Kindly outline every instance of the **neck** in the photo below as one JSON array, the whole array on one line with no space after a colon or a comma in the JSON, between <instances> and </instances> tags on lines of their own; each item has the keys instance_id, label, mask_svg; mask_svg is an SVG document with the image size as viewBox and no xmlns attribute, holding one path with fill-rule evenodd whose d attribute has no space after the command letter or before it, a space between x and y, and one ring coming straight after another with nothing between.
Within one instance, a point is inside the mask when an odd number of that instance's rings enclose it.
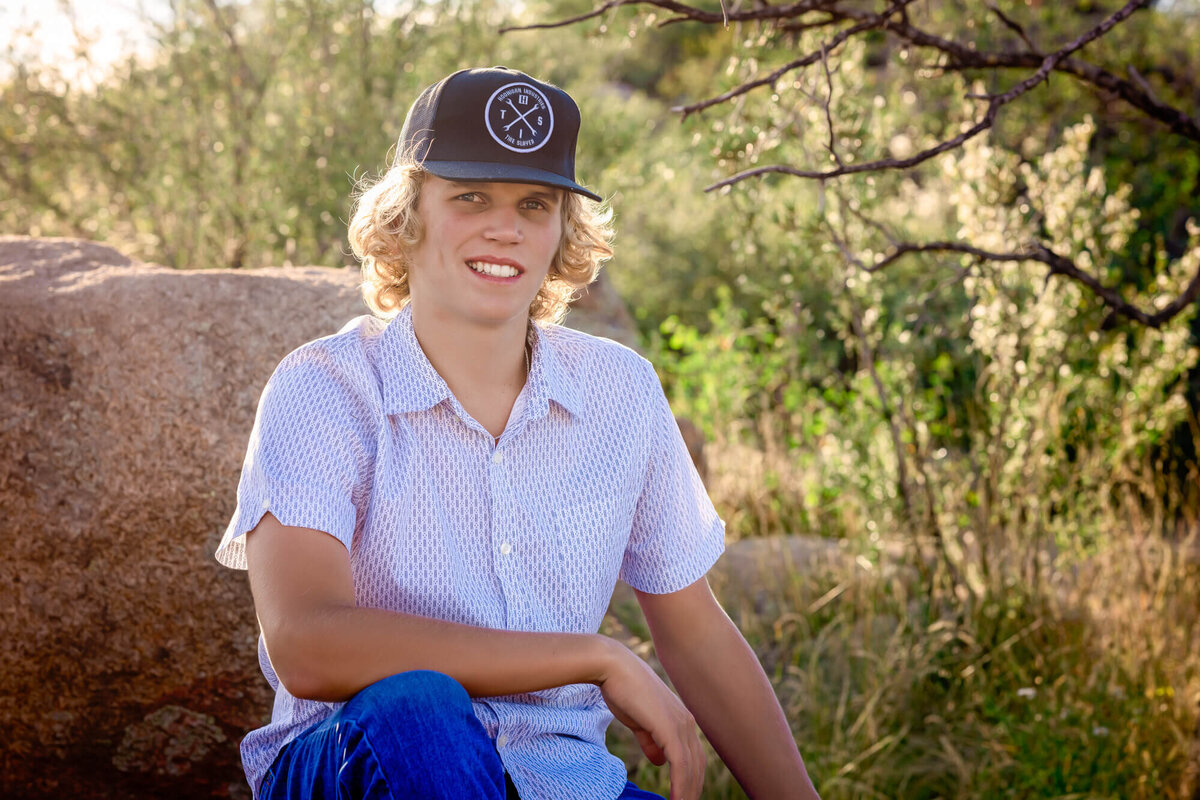
<instances>
[{"instance_id":1,"label":"neck","mask_svg":"<svg viewBox=\"0 0 1200 800\"><path fill-rule=\"evenodd\" d=\"M460 400L489 393L519 392L526 379L526 340L529 322L527 314L500 323L483 325L466 324L460 319L449 319L428 308L413 303L412 314L414 332L421 347L431 364L446 382L450 389Z\"/></svg>"}]
</instances>

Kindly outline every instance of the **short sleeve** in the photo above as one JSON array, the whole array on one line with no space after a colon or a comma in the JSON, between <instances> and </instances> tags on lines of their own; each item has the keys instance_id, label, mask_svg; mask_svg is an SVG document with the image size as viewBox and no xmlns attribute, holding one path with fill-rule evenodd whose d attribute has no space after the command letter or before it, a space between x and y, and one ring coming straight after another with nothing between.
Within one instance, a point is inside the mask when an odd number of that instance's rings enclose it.
<instances>
[{"instance_id":1,"label":"short sleeve","mask_svg":"<svg viewBox=\"0 0 1200 800\"><path fill-rule=\"evenodd\" d=\"M286 356L268 382L261 397L237 489L237 507L216 552L216 559L227 567L246 569L245 534L254 528L269 510L283 525L317 529L332 535L350 549L358 517L357 505L366 494L368 452L373 452L374 428L369 404L347 370L339 366L332 354L313 342Z\"/></svg>"},{"instance_id":2,"label":"short sleeve","mask_svg":"<svg viewBox=\"0 0 1200 800\"><path fill-rule=\"evenodd\" d=\"M712 503L691 458L657 376L649 362L641 358L638 382L645 409L647 453L647 464L619 577L636 590L662 595L682 589L704 576L724 550L724 524Z\"/></svg>"}]
</instances>

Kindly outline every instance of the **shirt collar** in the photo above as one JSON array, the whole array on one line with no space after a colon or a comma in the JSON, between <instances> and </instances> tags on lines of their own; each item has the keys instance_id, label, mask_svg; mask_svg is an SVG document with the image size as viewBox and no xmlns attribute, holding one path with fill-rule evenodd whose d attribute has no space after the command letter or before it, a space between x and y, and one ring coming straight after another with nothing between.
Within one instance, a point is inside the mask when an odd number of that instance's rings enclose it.
<instances>
[{"instance_id":1,"label":"shirt collar","mask_svg":"<svg viewBox=\"0 0 1200 800\"><path fill-rule=\"evenodd\" d=\"M407 304L385 328L380 341L382 397L386 414L397 414L426 410L453 396L448 386L429 361L416 339L412 323L411 304ZM530 372L526 386L528 415L533 419L548 414L548 401L553 400L575 417L582 413L582 403L578 386L555 353L551 335L539 324L535 323Z\"/></svg>"},{"instance_id":2,"label":"shirt collar","mask_svg":"<svg viewBox=\"0 0 1200 800\"><path fill-rule=\"evenodd\" d=\"M530 396L530 418L536 418L548 413L548 401L552 400L576 417L583 413L583 405L578 384L575 379L566 369L554 347L554 332L535 322L533 326L534 336L529 380Z\"/></svg>"}]
</instances>

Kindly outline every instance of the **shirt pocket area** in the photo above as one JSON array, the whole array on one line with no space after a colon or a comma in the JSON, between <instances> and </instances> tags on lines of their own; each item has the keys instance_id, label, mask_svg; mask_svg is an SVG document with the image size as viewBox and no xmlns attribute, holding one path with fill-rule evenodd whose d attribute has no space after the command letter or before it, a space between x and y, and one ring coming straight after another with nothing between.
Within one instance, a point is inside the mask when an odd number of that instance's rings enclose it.
<instances>
[{"instance_id":1,"label":"shirt pocket area","mask_svg":"<svg viewBox=\"0 0 1200 800\"><path fill-rule=\"evenodd\" d=\"M562 504L555 507L553 517L557 546L555 550L564 620L571 631L593 633L598 630L615 586L629 537L633 509L625 510L618 496L566 497Z\"/></svg>"}]
</instances>

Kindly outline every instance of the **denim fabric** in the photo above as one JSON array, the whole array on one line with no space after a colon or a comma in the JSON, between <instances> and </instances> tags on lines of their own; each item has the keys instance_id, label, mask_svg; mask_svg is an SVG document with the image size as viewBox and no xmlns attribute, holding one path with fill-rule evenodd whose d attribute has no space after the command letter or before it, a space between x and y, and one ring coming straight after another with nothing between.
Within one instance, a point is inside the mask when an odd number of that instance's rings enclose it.
<instances>
[{"instance_id":1,"label":"denim fabric","mask_svg":"<svg viewBox=\"0 0 1200 800\"><path fill-rule=\"evenodd\" d=\"M435 671L417 670L394 675L365 688L330 717L310 728L283 748L262 783L259 797L274 800L394 800L520 800L491 738L475 715L467 691L451 677ZM664 800L628 782L617 800Z\"/></svg>"}]
</instances>

